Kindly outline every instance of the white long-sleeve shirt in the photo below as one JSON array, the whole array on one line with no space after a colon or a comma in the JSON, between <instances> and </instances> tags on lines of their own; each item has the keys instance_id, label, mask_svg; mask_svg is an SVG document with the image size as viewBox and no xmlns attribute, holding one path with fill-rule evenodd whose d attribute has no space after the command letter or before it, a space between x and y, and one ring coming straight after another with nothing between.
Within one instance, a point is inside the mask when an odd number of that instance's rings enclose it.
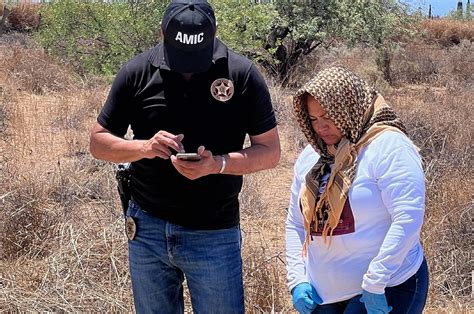
<instances>
[{"instance_id":1,"label":"white long-sleeve shirt","mask_svg":"<svg viewBox=\"0 0 474 314\"><path fill-rule=\"evenodd\" d=\"M305 180L305 176L317 161L319 156L309 144L296 160L288 214L286 225L286 248L288 283L290 291L300 282L308 282L313 285L325 304L346 300L361 293L363 289L373 293L383 294L386 287L399 285L416 273L423 260L423 252L419 240L424 215L425 193L424 176L420 157L411 141L403 134L387 130L361 151L358 157L358 165L356 175L348 194L349 206L343 213L344 225L353 227L332 236L329 248L321 236L312 236L306 259L302 257L302 247L305 237L302 215L299 204L301 187Z\"/></svg>"}]
</instances>

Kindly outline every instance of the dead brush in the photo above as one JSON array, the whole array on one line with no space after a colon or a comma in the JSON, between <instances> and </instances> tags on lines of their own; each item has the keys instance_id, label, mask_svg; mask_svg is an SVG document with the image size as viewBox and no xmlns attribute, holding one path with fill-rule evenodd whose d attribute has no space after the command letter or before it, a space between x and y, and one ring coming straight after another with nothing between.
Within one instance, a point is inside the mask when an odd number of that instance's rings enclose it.
<instances>
[{"instance_id":1,"label":"dead brush","mask_svg":"<svg viewBox=\"0 0 474 314\"><path fill-rule=\"evenodd\" d=\"M87 311L91 310L95 311L132 312L131 304L130 281L128 273L126 239L122 232L123 224L122 219L111 222L107 219L108 213L103 211L100 207L81 208L86 219L71 221L62 221L56 225L56 236L53 240L57 244L55 250L49 255L41 259L29 259L24 256L8 261L1 261L3 266L13 269L24 269L24 271L4 273L0 278L2 285L2 290L0 294L0 311L52 311L56 312ZM106 218L101 224L97 224L102 218ZM91 217L96 217L94 223Z\"/></svg>"},{"instance_id":2,"label":"dead brush","mask_svg":"<svg viewBox=\"0 0 474 314\"><path fill-rule=\"evenodd\" d=\"M50 211L44 208L43 200L36 198L38 195L28 189L32 188L27 186L23 188L19 187L15 190L10 190L10 192L3 197L4 209L0 213L1 226L2 236L0 243L1 250L0 255L0 259L15 259L21 256L27 256L30 258L42 258L48 255L55 246L54 241L51 241L54 236L54 226L57 221L57 216Z\"/></svg>"},{"instance_id":3,"label":"dead brush","mask_svg":"<svg viewBox=\"0 0 474 314\"><path fill-rule=\"evenodd\" d=\"M458 87L465 84L467 89L474 84L474 55L472 52L474 49L474 39L469 40L462 40L458 46L450 48L449 54L446 55L445 62L441 62L441 71L446 74L444 76L443 85L450 85L451 82Z\"/></svg>"},{"instance_id":4,"label":"dead brush","mask_svg":"<svg viewBox=\"0 0 474 314\"><path fill-rule=\"evenodd\" d=\"M7 104L9 97L8 93L5 89L0 86L0 134L2 134L5 130L8 117Z\"/></svg>"},{"instance_id":5,"label":"dead brush","mask_svg":"<svg viewBox=\"0 0 474 314\"><path fill-rule=\"evenodd\" d=\"M430 46L411 43L404 46L394 54L392 65L392 77L394 82L401 83L409 83L413 84L422 83L437 83L440 75L442 65L444 61L445 54L441 46L435 45Z\"/></svg>"},{"instance_id":6,"label":"dead brush","mask_svg":"<svg viewBox=\"0 0 474 314\"><path fill-rule=\"evenodd\" d=\"M7 18L6 26L9 31L30 32L39 28L40 24L40 16L39 12L41 4L36 3L31 3L23 2L13 7Z\"/></svg>"},{"instance_id":7,"label":"dead brush","mask_svg":"<svg viewBox=\"0 0 474 314\"><path fill-rule=\"evenodd\" d=\"M285 284L285 268L284 251L275 252L271 245L267 243L268 237L264 227L258 226L258 222L245 227L252 233L244 233L243 259L244 267L244 283L246 300L246 308L249 313L274 313L278 311L286 312L292 309L289 292Z\"/></svg>"},{"instance_id":8,"label":"dead brush","mask_svg":"<svg viewBox=\"0 0 474 314\"><path fill-rule=\"evenodd\" d=\"M306 141L295 118L292 101L292 91L282 89L277 86L275 82L269 82L269 88L277 121L280 138L281 150L283 152L279 163L292 163L300 150L306 145Z\"/></svg>"},{"instance_id":9,"label":"dead brush","mask_svg":"<svg viewBox=\"0 0 474 314\"><path fill-rule=\"evenodd\" d=\"M473 131L469 117L473 111L472 95L474 91L460 87L452 90L444 88L435 89L431 88L409 90L409 93L397 98L393 105L401 115L406 124L412 139L419 148L424 161L427 195L425 222L422 232L422 240L430 271L430 297L427 304L431 310L441 308L447 300L458 308L454 312L461 313L472 306L472 288L471 276L473 259L472 254L472 222L474 218L474 205L472 197L474 193L474 174L472 170L474 166L473 149Z\"/></svg>"},{"instance_id":10,"label":"dead brush","mask_svg":"<svg viewBox=\"0 0 474 314\"><path fill-rule=\"evenodd\" d=\"M264 313L287 312L292 309L291 301L286 282L285 256L283 240L284 236L284 223L286 215L285 209L288 201L287 189L277 190L276 186L282 186L282 180L281 171L273 170L253 174L246 177L243 191L241 197L242 252L246 311L250 313Z\"/></svg>"},{"instance_id":11,"label":"dead brush","mask_svg":"<svg viewBox=\"0 0 474 314\"><path fill-rule=\"evenodd\" d=\"M428 19L421 22L422 34L427 41L436 43L441 45L447 47L459 44L463 40L474 41L474 21L458 21L450 19L438 19L430 20Z\"/></svg>"},{"instance_id":12,"label":"dead brush","mask_svg":"<svg viewBox=\"0 0 474 314\"><path fill-rule=\"evenodd\" d=\"M73 80L71 76L71 72L68 72L58 65L53 62L42 50L37 48L30 49L26 49L19 45L14 43L10 47L0 64L8 76L10 82L17 90L21 90L35 94L41 95L53 92L60 92L70 90L73 84Z\"/></svg>"}]
</instances>

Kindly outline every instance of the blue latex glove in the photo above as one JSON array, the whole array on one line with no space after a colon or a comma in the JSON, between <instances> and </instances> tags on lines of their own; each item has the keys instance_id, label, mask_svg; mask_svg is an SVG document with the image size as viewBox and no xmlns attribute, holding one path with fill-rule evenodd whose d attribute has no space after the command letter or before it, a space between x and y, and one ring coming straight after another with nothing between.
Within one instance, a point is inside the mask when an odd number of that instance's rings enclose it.
<instances>
[{"instance_id":1,"label":"blue latex glove","mask_svg":"<svg viewBox=\"0 0 474 314\"><path fill-rule=\"evenodd\" d=\"M302 314L311 313L315 309L317 305L322 303L322 299L319 296L314 288L310 283L305 282L299 284L293 288L292 292L293 304L295 308L298 312Z\"/></svg>"},{"instance_id":2,"label":"blue latex glove","mask_svg":"<svg viewBox=\"0 0 474 314\"><path fill-rule=\"evenodd\" d=\"M392 309L392 307L388 306L385 294L377 294L371 293L365 290L363 290L362 296L360 300L360 302L364 303L368 314L385 314L389 313Z\"/></svg>"}]
</instances>

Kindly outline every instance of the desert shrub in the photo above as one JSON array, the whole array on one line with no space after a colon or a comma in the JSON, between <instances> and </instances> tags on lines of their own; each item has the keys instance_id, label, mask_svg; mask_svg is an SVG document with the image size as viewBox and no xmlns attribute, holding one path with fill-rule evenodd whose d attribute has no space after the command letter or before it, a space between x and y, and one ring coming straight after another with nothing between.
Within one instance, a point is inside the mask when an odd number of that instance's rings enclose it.
<instances>
[{"instance_id":1,"label":"desert shrub","mask_svg":"<svg viewBox=\"0 0 474 314\"><path fill-rule=\"evenodd\" d=\"M28 256L32 258L43 258L49 254L56 244L54 240L56 233L54 227L57 222L58 216L44 208L41 208L41 199L32 198L32 193L28 191L28 187L14 191L18 193L8 199L12 200L5 204L4 209L0 214L2 234L0 241L0 246L2 249L0 252L0 259L15 259L21 256Z\"/></svg>"},{"instance_id":2,"label":"desert shrub","mask_svg":"<svg viewBox=\"0 0 474 314\"><path fill-rule=\"evenodd\" d=\"M421 23L423 38L429 42L434 42L446 47L447 47L459 44L463 40L474 41L474 21L462 21L450 19L436 19L434 20L423 20Z\"/></svg>"},{"instance_id":3,"label":"desert shrub","mask_svg":"<svg viewBox=\"0 0 474 314\"><path fill-rule=\"evenodd\" d=\"M246 308L249 313L271 313L277 311L287 312L292 308L289 305L289 294L286 286L284 283L285 278L284 267L284 251L275 252L269 244L268 238L265 234L265 230L254 225L250 225L248 230L253 230L253 234L247 235L245 240L242 254L244 266L244 282L246 297Z\"/></svg>"},{"instance_id":4,"label":"desert shrub","mask_svg":"<svg viewBox=\"0 0 474 314\"><path fill-rule=\"evenodd\" d=\"M279 13L278 17L270 34L267 46L273 49L273 60L267 60L266 67L285 85L291 77L294 67L301 59L319 47L327 47L334 43L335 39L340 39L353 46L360 44L376 48L379 54L378 67L384 74L386 80L390 81L390 68L392 43L412 34L413 26L418 16L409 16L406 12L406 7L396 1L336 1L321 0L317 1L275 1L275 6Z\"/></svg>"},{"instance_id":5,"label":"desert shrub","mask_svg":"<svg viewBox=\"0 0 474 314\"><path fill-rule=\"evenodd\" d=\"M7 31L29 32L37 30L40 24L40 16L39 14L40 4L26 3L20 3L12 7L7 19L6 24Z\"/></svg>"},{"instance_id":6,"label":"desert shrub","mask_svg":"<svg viewBox=\"0 0 474 314\"><path fill-rule=\"evenodd\" d=\"M277 13L272 5L264 4L256 4L249 1L223 0L215 0L210 1L213 5L218 24L217 36L227 44L232 49L247 56L251 57L254 61L259 62L271 58L270 52L264 49L265 43L273 22L277 18Z\"/></svg>"},{"instance_id":7,"label":"desert shrub","mask_svg":"<svg viewBox=\"0 0 474 314\"><path fill-rule=\"evenodd\" d=\"M411 31L412 19L405 12L405 8L396 1L374 2L333 1L321 0L308 2L302 1L273 1L266 3L229 0L211 0L215 8L219 26L218 35L233 49L250 57L259 62L281 82L286 83L295 64L318 47L327 47L336 38L340 38L352 44L361 43L378 48L380 55L379 65L388 81L390 76L390 51L388 43L394 39L399 40ZM121 65L133 56L155 45L159 40L159 22L167 3L150 0L137 2L133 1L87 2L76 0L57 0L45 4L41 10L42 22L37 38L43 47L71 64L82 73L100 73L108 75L115 73Z\"/></svg>"},{"instance_id":8,"label":"desert shrub","mask_svg":"<svg viewBox=\"0 0 474 314\"><path fill-rule=\"evenodd\" d=\"M427 195L425 221L422 233L422 239L430 270L430 300L431 306L443 307L447 300L463 302L468 305L471 291L470 282L472 259L472 232L471 227L474 210L472 199L474 177L472 171L466 170L474 168L474 160L472 156L472 146L473 130L470 126L471 116L474 109L469 99L472 95L472 89L467 90L462 86L455 86L447 90L443 88L416 88L396 97L392 94L395 100L393 104L401 115L409 131L410 136L418 147L423 158L426 180Z\"/></svg>"},{"instance_id":9,"label":"desert shrub","mask_svg":"<svg viewBox=\"0 0 474 314\"><path fill-rule=\"evenodd\" d=\"M81 73L97 73L109 75L114 74L122 64L135 55L142 52L158 43L160 39L160 22L165 8L168 2L151 0L137 1L86 2L78 0L60 0L47 3L41 10L42 18L42 24L37 36L38 42L51 53L70 63ZM213 2L218 18L219 27L218 36L228 43L231 48L259 59L264 57L266 53L261 42L265 37L266 32L271 25L272 15L271 11L262 10L262 5L257 5L246 2L239 3L231 0L217 0Z\"/></svg>"},{"instance_id":10,"label":"desert shrub","mask_svg":"<svg viewBox=\"0 0 474 314\"><path fill-rule=\"evenodd\" d=\"M59 0L50 2L42 7L41 11L42 17L42 24L36 37L41 45L49 52L68 62L81 73L99 73L109 75L114 74L120 66L133 56L151 47L157 42L159 34L159 21L166 2L149 0L145 1L133 1L93 2L77 0Z\"/></svg>"},{"instance_id":11,"label":"desert shrub","mask_svg":"<svg viewBox=\"0 0 474 314\"><path fill-rule=\"evenodd\" d=\"M394 82L417 83L431 83L436 82L439 77L440 69L442 62L443 51L437 46L431 47L426 45L422 46L417 44L408 44L403 46L395 53L392 65L392 73Z\"/></svg>"},{"instance_id":12,"label":"desert shrub","mask_svg":"<svg viewBox=\"0 0 474 314\"><path fill-rule=\"evenodd\" d=\"M63 222L80 220L84 215L76 210L86 201L107 204L114 201L114 193L104 181L113 171L109 168L103 166L103 162L96 161L88 155L79 154L73 159L65 159L54 168L49 162L44 162L33 168L28 163L24 164L8 161L4 163L1 189L6 192L3 201L4 208L0 213L4 235L0 240L0 244L3 248L0 258L16 258L20 256L43 257L49 254L52 248L56 245L57 225Z\"/></svg>"},{"instance_id":13,"label":"desert shrub","mask_svg":"<svg viewBox=\"0 0 474 314\"><path fill-rule=\"evenodd\" d=\"M451 48L449 54L446 58L446 62L442 63L444 68L442 70L458 84L462 82L466 82L468 84L472 84L474 79L474 55L472 52L474 48L474 40L462 40L459 45Z\"/></svg>"},{"instance_id":14,"label":"desert shrub","mask_svg":"<svg viewBox=\"0 0 474 314\"><path fill-rule=\"evenodd\" d=\"M471 52L474 44L470 41L466 40L462 40L458 45L447 47L443 47L437 44L433 43L428 44L414 43L403 45L394 55L394 61L392 65L392 69L393 79L395 83L428 84L435 86L448 86L453 83L457 85L468 85L472 83L472 73L474 73L474 57Z\"/></svg>"},{"instance_id":15,"label":"desert shrub","mask_svg":"<svg viewBox=\"0 0 474 314\"><path fill-rule=\"evenodd\" d=\"M72 73L60 67L52 61L51 57L47 56L40 48L25 49L19 45L15 43L10 45L10 49L0 61L0 65L7 74L11 82L15 82L15 88L37 94L44 94L48 92L59 92L69 90L73 82L73 78Z\"/></svg>"}]
</instances>

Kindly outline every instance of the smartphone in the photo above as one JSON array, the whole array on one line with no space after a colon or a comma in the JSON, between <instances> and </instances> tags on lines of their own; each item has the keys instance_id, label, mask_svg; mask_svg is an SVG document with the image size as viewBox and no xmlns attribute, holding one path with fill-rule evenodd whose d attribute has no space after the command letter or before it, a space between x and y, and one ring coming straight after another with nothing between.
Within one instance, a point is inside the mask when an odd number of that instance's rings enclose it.
<instances>
[{"instance_id":1,"label":"smartphone","mask_svg":"<svg viewBox=\"0 0 474 314\"><path fill-rule=\"evenodd\" d=\"M202 158L201 157L199 154L195 153L177 153L176 156L178 159L188 161L198 161Z\"/></svg>"}]
</instances>

